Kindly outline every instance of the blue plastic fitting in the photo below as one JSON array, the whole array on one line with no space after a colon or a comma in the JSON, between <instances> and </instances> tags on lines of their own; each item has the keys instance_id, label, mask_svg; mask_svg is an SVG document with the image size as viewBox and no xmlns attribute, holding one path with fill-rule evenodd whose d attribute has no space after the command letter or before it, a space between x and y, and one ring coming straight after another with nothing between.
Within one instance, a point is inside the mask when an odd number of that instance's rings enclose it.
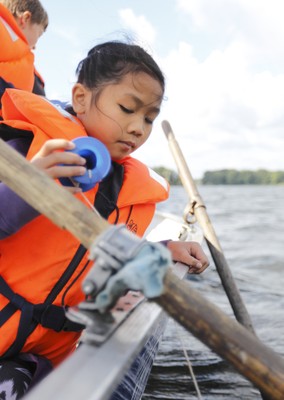
<instances>
[{"instance_id":1,"label":"blue plastic fitting","mask_svg":"<svg viewBox=\"0 0 284 400\"><path fill-rule=\"evenodd\" d=\"M61 183L65 186L74 186L74 183L81 188L83 192L90 190L92 188L99 182L106 177L110 170L111 166L111 158L107 148L103 143L96 139L91 137L79 137L71 141L77 146L72 150L67 150L79 155L86 159L86 173L81 176L73 176L72 179L63 177L59 179Z\"/></svg>"}]
</instances>

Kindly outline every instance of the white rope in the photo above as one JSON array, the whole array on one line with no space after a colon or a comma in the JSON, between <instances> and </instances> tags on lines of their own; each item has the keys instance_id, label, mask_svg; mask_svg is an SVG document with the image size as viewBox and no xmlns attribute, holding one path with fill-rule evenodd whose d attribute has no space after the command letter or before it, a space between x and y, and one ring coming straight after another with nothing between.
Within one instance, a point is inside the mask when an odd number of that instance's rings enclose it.
<instances>
[{"instance_id":1,"label":"white rope","mask_svg":"<svg viewBox=\"0 0 284 400\"><path fill-rule=\"evenodd\" d=\"M98 211L85 195L84 192L79 192L79 194L85 201L89 206L93 212L100 216L99 212ZM75 187L79 187L79 183L75 181L71 178L69 178L69 179L73 185Z\"/></svg>"},{"instance_id":2,"label":"white rope","mask_svg":"<svg viewBox=\"0 0 284 400\"><path fill-rule=\"evenodd\" d=\"M78 193L81 195L81 196L89 206L92 210L95 213L100 216L99 212L98 211L94 206L85 195L83 192Z\"/></svg>"},{"instance_id":3,"label":"white rope","mask_svg":"<svg viewBox=\"0 0 284 400\"><path fill-rule=\"evenodd\" d=\"M198 400L202 400L202 396L200 391L199 386L197 381L193 370L192 365L188 356L187 350L186 350L184 342L180 333L180 330L178 325L174 320L175 324L175 327L177 335L180 341L181 345L187 364L195 389L197 393L197 396Z\"/></svg>"}]
</instances>

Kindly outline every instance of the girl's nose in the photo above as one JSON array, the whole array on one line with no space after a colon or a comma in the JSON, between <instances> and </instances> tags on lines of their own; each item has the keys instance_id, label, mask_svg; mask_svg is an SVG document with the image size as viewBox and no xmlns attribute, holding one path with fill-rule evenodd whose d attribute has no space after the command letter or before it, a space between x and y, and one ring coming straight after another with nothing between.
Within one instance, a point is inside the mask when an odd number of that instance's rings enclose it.
<instances>
[{"instance_id":1,"label":"girl's nose","mask_svg":"<svg viewBox=\"0 0 284 400\"><path fill-rule=\"evenodd\" d=\"M142 136L144 133L144 121L143 121L140 119L136 118L136 119L130 122L127 129L128 133L132 134L136 136Z\"/></svg>"}]
</instances>

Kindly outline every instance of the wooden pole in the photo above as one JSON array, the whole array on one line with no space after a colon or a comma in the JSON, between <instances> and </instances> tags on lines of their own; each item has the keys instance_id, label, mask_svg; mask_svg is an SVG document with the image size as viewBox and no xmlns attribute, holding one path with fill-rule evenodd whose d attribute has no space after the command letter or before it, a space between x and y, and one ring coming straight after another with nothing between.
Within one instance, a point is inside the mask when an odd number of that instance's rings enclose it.
<instances>
[{"instance_id":1,"label":"wooden pole","mask_svg":"<svg viewBox=\"0 0 284 400\"><path fill-rule=\"evenodd\" d=\"M190 286L188 282L181 281L168 271L165 281L164 295L154 300L159 304L177 321L218 354L232 363L238 371L249 379L273 399L284 399L284 360L272 350L263 344L251 333L236 322L232 320L216 307L212 305ZM44 173L40 171L0 139L0 179L27 202L50 219L61 228L70 230L87 249L91 246L97 235L104 232L110 226L107 222L87 208L71 194L58 185Z\"/></svg>"},{"instance_id":2,"label":"wooden pole","mask_svg":"<svg viewBox=\"0 0 284 400\"><path fill-rule=\"evenodd\" d=\"M181 281L176 277L167 273L165 281L165 290L164 294L155 300L170 315L196 337L206 345L234 366L237 371L253 383L260 391L262 398L284 400L284 389L283 372L284 360L266 346L252 333L233 319L230 318L214 305L209 302L199 294L199 292L192 287L187 280Z\"/></svg>"},{"instance_id":3,"label":"wooden pole","mask_svg":"<svg viewBox=\"0 0 284 400\"><path fill-rule=\"evenodd\" d=\"M175 138L173 131L168 121L163 121L162 126L165 134L168 140L169 146L176 163L182 183L191 201L194 214L203 231L205 239L215 264L222 283L237 320L248 329L252 332L254 332L253 325L239 292L222 249L219 241L209 217L204 203L199 193L188 167L179 145Z\"/></svg>"}]
</instances>

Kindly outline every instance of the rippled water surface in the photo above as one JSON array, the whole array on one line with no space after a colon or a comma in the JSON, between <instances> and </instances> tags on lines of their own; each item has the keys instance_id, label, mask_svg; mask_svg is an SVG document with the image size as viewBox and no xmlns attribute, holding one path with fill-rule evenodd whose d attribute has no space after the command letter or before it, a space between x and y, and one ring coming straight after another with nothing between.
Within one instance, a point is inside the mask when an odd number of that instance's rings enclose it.
<instances>
[{"instance_id":1,"label":"rippled water surface","mask_svg":"<svg viewBox=\"0 0 284 400\"><path fill-rule=\"evenodd\" d=\"M199 190L207 209L208 214L213 225L244 302L253 322L256 333L263 342L284 357L284 186L200 186ZM202 398L207 400L226 399L261 399L259 392L250 382L204 345L172 320L170 319L158 352L143 399L152 399L198 399L183 351L183 345L186 349L196 377ZM202 294L225 312L234 317L212 260L204 242L203 246L211 261L210 267L202 275L191 278L191 283ZM173 187L168 201L160 205L160 210L182 215L189 198L182 187Z\"/></svg>"}]
</instances>

